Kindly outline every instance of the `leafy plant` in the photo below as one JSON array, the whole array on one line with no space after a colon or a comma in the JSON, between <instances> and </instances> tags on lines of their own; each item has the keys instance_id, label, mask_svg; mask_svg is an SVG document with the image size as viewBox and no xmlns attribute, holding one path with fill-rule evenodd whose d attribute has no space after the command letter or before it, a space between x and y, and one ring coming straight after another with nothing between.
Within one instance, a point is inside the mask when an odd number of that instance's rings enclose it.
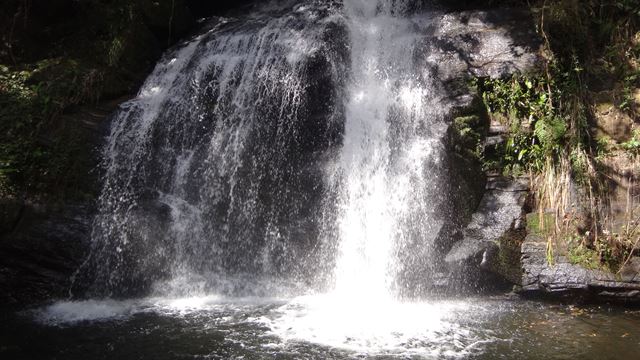
<instances>
[{"instance_id":1,"label":"leafy plant","mask_svg":"<svg viewBox=\"0 0 640 360\"><path fill-rule=\"evenodd\" d=\"M453 129L456 140L452 142L456 145L456 151L463 156L475 159L481 159L483 147L482 142L482 136L479 131L482 122L479 116L475 115L470 115L468 116L461 116L454 119Z\"/></svg>"},{"instance_id":2,"label":"leafy plant","mask_svg":"<svg viewBox=\"0 0 640 360\"><path fill-rule=\"evenodd\" d=\"M636 155L640 154L640 130L637 129L633 131L633 135L631 139L627 141L620 144L621 147L631 153L635 155Z\"/></svg>"},{"instance_id":3,"label":"leafy plant","mask_svg":"<svg viewBox=\"0 0 640 360\"><path fill-rule=\"evenodd\" d=\"M494 121L508 125L510 133L503 147L498 150L496 155L501 161L502 172L513 174L518 174L531 170L540 171L544 164L545 158L558 153L561 149L567 126L563 119L555 113L547 92L548 83L543 76L517 76L507 80L497 79L478 80L484 102L490 115Z\"/></svg>"},{"instance_id":4,"label":"leafy plant","mask_svg":"<svg viewBox=\"0 0 640 360\"><path fill-rule=\"evenodd\" d=\"M597 269L601 268L599 256L597 251L590 249L585 246L581 244L578 244L570 247L567 257L570 263L584 267L588 269Z\"/></svg>"}]
</instances>

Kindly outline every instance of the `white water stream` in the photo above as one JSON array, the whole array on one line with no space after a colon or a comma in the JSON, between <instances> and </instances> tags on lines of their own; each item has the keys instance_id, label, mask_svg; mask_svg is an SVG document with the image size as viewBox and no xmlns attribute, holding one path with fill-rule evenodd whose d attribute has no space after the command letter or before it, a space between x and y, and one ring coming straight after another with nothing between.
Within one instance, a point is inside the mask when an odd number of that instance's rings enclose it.
<instances>
[{"instance_id":1,"label":"white water stream","mask_svg":"<svg viewBox=\"0 0 640 360\"><path fill-rule=\"evenodd\" d=\"M432 224L428 214L433 206L429 185L438 177L428 168L429 162L437 162L442 150L440 140L445 128L438 116L442 110L434 101L432 80L414 65L414 52L423 35L408 17L408 2L380 0L345 0L344 8L350 35L352 80L348 88L345 136L337 170L345 177L340 198L339 235L340 250L335 274L337 294L347 299L358 298L365 299L392 300L394 283L398 273L399 254L404 246L410 246L416 234L423 242L419 246L429 248L427 232Z\"/></svg>"}]
</instances>

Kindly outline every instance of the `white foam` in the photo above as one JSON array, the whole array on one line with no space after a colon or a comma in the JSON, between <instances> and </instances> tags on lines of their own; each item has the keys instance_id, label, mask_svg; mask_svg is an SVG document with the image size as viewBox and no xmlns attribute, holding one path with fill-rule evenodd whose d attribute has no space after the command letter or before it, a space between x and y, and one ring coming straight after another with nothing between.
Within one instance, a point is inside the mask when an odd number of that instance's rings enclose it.
<instances>
[{"instance_id":1,"label":"white foam","mask_svg":"<svg viewBox=\"0 0 640 360\"><path fill-rule=\"evenodd\" d=\"M47 325L71 325L81 322L97 322L104 321L125 320L137 314L144 313L155 313L168 316L180 316L195 313L214 311L223 308L229 308L258 305L268 303L279 303L283 301L275 298L257 298L253 297L233 298L212 294L208 295L184 297L154 297L132 300L113 300L109 299L77 301L62 301L42 308L35 311L35 317L38 322Z\"/></svg>"},{"instance_id":2,"label":"white foam","mask_svg":"<svg viewBox=\"0 0 640 360\"><path fill-rule=\"evenodd\" d=\"M125 321L133 316L145 313L153 313L161 316L181 318L195 314L203 322L203 326L215 326L222 323L248 322L269 328L262 335L278 337L276 343L269 342L269 347L284 348L292 343L310 343L369 356L381 355L461 358L482 351L484 344L493 339L479 338L465 322L472 318L482 318L489 310L471 301L398 302L380 298L365 299L345 296L333 294L301 296L287 301L274 298L232 298L216 295L208 295L179 298L165 298L161 297L122 301L110 300L93 300L70 302L60 302L37 311L36 318L40 323L51 326L71 326L83 322Z\"/></svg>"},{"instance_id":3,"label":"white foam","mask_svg":"<svg viewBox=\"0 0 640 360\"><path fill-rule=\"evenodd\" d=\"M59 302L39 310L36 315L37 320L43 323L51 325L70 324L86 321L102 321L126 318L143 310L143 305L135 301L97 300L87 300L85 301L75 301Z\"/></svg>"},{"instance_id":4,"label":"white foam","mask_svg":"<svg viewBox=\"0 0 640 360\"><path fill-rule=\"evenodd\" d=\"M373 299L363 302L332 295L299 297L276 310L278 316L267 323L273 333L285 341L300 341L314 343L367 355L392 354L396 355L441 356L466 356L477 341L469 338L469 332L461 327L457 321L459 314L471 311L471 303L460 301L448 301L405 303ZM461 336L465 341L457 341Z\"/></svg>"}]
</instances>

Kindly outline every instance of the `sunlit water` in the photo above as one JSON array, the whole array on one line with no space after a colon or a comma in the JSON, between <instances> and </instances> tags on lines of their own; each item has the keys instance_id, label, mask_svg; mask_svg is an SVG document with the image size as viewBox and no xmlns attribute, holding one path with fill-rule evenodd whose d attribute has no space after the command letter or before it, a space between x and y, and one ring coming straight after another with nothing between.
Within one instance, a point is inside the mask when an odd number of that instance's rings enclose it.
<instances>
[{"instance_id":1,"label":"sunlit water","mask_svg":"<svg viewBox=\"0 0 640 360\"><path fill-rule=\"evenodd\" d=\"M335 171L330 177L340 179L335 187L339 189L338 214L338 248L335 272L335 292L345 299L376 299L389 302L396 295L394 289L403 287L399 269L411 263L416 254L430 254L435 222L431 213L438 205L437 187L438 159L442 157L443 147L441 140L447 131L441 118L445 107L436 97L437 85L428 72L417 69L414 59L417 45L425 34L405 14L410 1L366 0L345 0L344 7L350 42L352 78L347 88L344 140ZM429 256L422 256L419 261L424 264L433 262ZM420 251L407 252L408 247L414 249L417 242Z\"/></svg>"},{"instance_id":2,"label":"sunlit water","mask_svg":"<svg viewBox=\"0 0 640 360\"><path fill-rule=\"evenodd\" d=\"M207 296L181 299L148 298L143 300L63 302L42 308L19 313L3 312L0 327L0 357L7 359L349 359L353 358L412 359L635 359L640 348L640 311L597 307L583 308L514 300L483 298L419 303L361 304L350 306L339 299L315 296L293 299L235 298Z\"/></svg>"}]
</instances>

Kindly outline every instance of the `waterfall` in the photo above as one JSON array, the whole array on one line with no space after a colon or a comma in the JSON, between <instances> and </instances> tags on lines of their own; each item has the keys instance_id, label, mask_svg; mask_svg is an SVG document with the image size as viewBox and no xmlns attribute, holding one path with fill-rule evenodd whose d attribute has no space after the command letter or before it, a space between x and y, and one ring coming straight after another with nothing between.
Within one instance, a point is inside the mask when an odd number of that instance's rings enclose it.
<instances>
[{"instance_id":1,"label":"waterfall","mask_svg":"<svg viewBox=\"0 0 640 360\"><path fill-rule=\"evenodd\" d=\"M91 256L79 271L77 284L88 283L90 296L135 296L148 293L185 295L212 292L234 295L277 295L332 290L345 296L395 297L421 285L410 279L423 278L433 264L433 242L439 231L437 208L445 127L441 117L445 106L438 101L437 82L422 62L421 45L429 21L412 22L413 1L361 0L328 1L312 0L292 5L266 7L241 19L212 19L203 33L169 51L146 81L136 98L122 105L114 118L104 153L104 184L93 229Z\"/></svg>"},{"instance_id":2,"label":"waterfall","mask_svg":"<svg viewBox=\"0 0 640 360\"><path fill-rule=\"evenodd\" d=\"M256 0L251 11L232 18L209 18L199 33L167 51L137 94L114 114L103 151L103 186L92 230L91 252L72 280L72 298L18 316L33 314L40 323L56 326L49 332L39 327L34 329L50 338L42 353L73 355L96 349L107 356L257 358L490 358L524 339L528 347L530 334L517 332L530 312L534 321L549 316L524 303L468 295L495 281L491 272L507 274L503 256L517 249L518 225L524 191L513 192L497 182L486 184L478 157L489 125L468 76L497 77L532 68L539 61L537 40L527 44L534 31L517 31L526 14L513 16L512 10L444 12L433 11L425 0ZM489 240L501 237L499 252ZM504 195L514 201L503 204Z\"/></svg>"},{"instance_id":3,"label":"waterfall","mask_svg":"<svg viewBox=\"0 0 640 360\"><path fill-rule=\"evenodd\" d=\"M91 292L99 296L125 296L148 292L179 293L218 291L225 293L270 292L281 283L296 284L312 267L314 244L319 228L317 222L323 195L323 170L332 150L338 146L343 125L341 105L345 56L341 21L332 2L315 1L295 6L289 11L268 8L242 19L217 19L204 33L170 51L153 71L136 98L124 104L115 116L104 153L105 181L93 230L93 249L89 260L82 271L92 284Z\"/></svg>"},{"instance_id":4,"label":"waterfall","mask_svg":"<svg viewBox=\"0 0 640 360\"><path fill-rule=\"evenodd\" d=\"M404 264L412 260L406 254L419 245L423 252L428 252L432 230L434 203L432 191L437 180L436 164L442 151L440 139L445 129L439 116L441 112L433 93L435 84L429 73L421 72L414 62L416 47L424 36L405 15L408 10L408 2L388 1L345 0L345 10L351 43L351 65L352 79L348 89L346 103L346 124L343 147L340 155L338 168L344 178L340 195L340 253L336 273L337 291L350 296L362 296L380 298L389 297ZM428 263L428 257L420 260Z\"/></svg>"}]
</instances>

